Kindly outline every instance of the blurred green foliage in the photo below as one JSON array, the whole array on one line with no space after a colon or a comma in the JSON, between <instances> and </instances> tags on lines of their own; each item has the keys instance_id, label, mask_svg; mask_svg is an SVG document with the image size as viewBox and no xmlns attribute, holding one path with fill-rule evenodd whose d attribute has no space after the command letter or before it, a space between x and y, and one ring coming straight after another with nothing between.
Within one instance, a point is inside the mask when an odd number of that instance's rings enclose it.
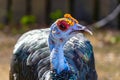
<instances>
[{"instance_id":1,"label":"blurred green foliage","mask_svg":"<svg viewBox=\"0 0 120 80\"><path fill-rule=\"evenodd\" d=\"M36 22L36 17L32 15L26 15L22 17L20 21L20 22L22 25L26 25L35 24Z\"/></svg>"},{"instance_id":2,"label":"blurred green foliage","mask_svg":"<svg viewBox=\"0 0 120 80\"><path fill-rule=\"evenodd\" d=\"M57 9L56 11L50 13L50 18L52 21L53 22L57 19L62 17L63 16L63 12L61 10Z\"/></svg>"},{"instance_id":3,"label":"blurred green foliage","mask_svg":"<svg viewBox=\"0 0 120 80\"><path fill-rule=\"evenodd\" d=\"M120 36L113 36L112 38L111 36L110 42L113 44L120 42Z\"/></svg>"}]
</instances>

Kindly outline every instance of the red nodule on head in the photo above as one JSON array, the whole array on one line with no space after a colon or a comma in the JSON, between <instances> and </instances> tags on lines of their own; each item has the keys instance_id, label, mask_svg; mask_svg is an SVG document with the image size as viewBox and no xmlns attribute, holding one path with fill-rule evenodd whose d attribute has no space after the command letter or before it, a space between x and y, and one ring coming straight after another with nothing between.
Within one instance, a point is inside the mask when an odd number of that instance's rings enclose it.
<instances>
[{"instance_id":1,"label":"red nodule on head","mask_svg":"<svg viewBox=\"0 0 120 80\"><path fill-rule=\"evenodd\" d=\"M62 20L61 20L57 22L57 25L60 30L64 31L68 30L70 26L66 21Z\"/></svg>"}]
</instances>

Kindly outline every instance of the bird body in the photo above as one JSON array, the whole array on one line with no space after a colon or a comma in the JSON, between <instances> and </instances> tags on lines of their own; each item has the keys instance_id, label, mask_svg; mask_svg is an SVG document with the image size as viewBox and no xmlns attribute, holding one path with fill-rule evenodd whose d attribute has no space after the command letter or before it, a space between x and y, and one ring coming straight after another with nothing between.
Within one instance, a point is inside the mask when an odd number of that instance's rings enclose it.
<instances>
[{"instance_id":1,"label":"bird body","mask_svg":"<svg viewBox=\"0 0 120 80\"><path fill-rule=\"evenodd\" d=\"M39 29L30 31L22 35L15 46L13 53L13 54L10 67L10 80L97 80L97 74L95 69L94 58L93 50L89 40L81 33L75 32L71 33L70 30L63 33L63 32L54 26L55 24L56 26L56 22L52 24L50 28L44 29ZM68 36L69 34L70 36L70 37ZM60 22L63 23L65 22ZM78 28L73 28L76 29Z\"/></svg>"}]
</instances>

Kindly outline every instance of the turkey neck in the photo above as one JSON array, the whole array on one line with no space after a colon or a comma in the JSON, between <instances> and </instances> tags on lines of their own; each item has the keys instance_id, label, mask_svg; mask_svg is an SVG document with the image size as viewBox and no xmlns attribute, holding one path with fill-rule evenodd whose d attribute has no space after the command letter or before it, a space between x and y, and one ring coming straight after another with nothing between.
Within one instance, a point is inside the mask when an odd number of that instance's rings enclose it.
<instances>
[{"instance_id":1,"label":"turkey neck","mask_svg":"<svg viewBox=\"0 0 120 80\"><path fill-rule=\"evenodd\" d=\"M63 46L64 42L63 44L59 42L56 43L51 45L49 43L49 46L52 46L51 53L50 52L50 57L51 69L56 71L57 75L58 74L63 71L68 71L69 69L69 67L65 57L64 58L64 53L63 49L64 45Z\"/></svg>"}]
</instances>

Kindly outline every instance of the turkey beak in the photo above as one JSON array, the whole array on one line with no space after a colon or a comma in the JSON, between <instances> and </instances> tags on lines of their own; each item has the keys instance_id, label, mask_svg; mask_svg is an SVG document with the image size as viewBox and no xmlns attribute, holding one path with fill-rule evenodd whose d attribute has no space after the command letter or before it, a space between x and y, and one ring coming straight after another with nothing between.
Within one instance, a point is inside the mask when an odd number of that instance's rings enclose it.
<instances>
[{"instance_id":1,"label":"turkey beak","mask_svg":"<svg viewBox=\"0 0 120 80\"><path fill-rule=\"evenodd\" d=\"M90 34L91 35L93 35L93 33L86 27L82 25L78 24L77 24L73 26L73 30L81 32L86 32Z\"/></svg>"}]
</instances>

